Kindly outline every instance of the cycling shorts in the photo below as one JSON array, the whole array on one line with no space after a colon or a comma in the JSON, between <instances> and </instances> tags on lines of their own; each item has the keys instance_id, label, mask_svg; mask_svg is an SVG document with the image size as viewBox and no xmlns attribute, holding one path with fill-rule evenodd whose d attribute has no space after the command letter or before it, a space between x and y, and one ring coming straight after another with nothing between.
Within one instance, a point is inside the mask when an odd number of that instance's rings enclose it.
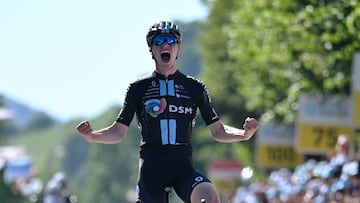
<instances>
[{"instance_id":1,"label":"cycling shorts","mask_svg":"<svg viewBox=\"0 0 360 203\"><path fill-rule=\"evenodd\" d=\"M139 175L137 189L138 200L142 203L166 203L167 195L165 191L166 188L171 187L184 202L190 202L190 197L193 190L199 183L205 182L209 182L211 181L194 168L192 158L183 156L172 156L151 157L140 160Z\"/></svg>"}]
</instances>

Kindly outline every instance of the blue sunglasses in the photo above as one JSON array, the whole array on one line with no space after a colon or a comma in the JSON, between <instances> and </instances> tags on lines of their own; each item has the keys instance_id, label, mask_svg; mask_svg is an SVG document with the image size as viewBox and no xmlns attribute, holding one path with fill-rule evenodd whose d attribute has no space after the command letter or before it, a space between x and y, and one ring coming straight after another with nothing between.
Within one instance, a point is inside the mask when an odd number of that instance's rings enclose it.
<instances>
[{"instance_id":1,"label":"blue sunglasses","mask_svg":"<svg viewBox=\"0 0 360 203\"><path fill-rule=\"evenodd\" d=\"M154 37L153 41L153 45L160 46L166 41L168 45L175 45L173 44L177 43L177 38L175 36L171 35L158 35Z\"/></svg>"}]
</instances>

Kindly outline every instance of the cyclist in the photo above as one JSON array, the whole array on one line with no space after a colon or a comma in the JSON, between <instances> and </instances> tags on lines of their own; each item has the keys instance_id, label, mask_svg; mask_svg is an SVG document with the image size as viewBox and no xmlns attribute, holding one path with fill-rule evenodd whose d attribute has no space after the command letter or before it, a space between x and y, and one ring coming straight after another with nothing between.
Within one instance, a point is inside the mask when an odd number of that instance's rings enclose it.
<instances>
[{"instance_id":1,"label":"cyclist","mask_svg":"<svg viewBox=\"0 0 360 203\"><path fill-rule=\"evenodd\" d=\"M109 144L122 141L135 114L139 128L141 132L139 177L136 189L138 197L138 202L147 203L158 203L167 202L164 193L164 188L171 187L183 201L197 203L206 198L206 203L220 203L219 196L215 188L208 178L201 174L194 168L192 160L192 146L190 140L197 110L199 110L203 119L215 140L222 142L231 142L248 140L253 136L259 125L255 118L246 118L242 129L229 126L222 123L212 106L209 93L202 82L179 71L176 64L176 60L180 51L182 35L177 25L168 21L161 21L151 26L146 36L147 43L155 63L155 70L150 76L139 79L130 84L127 91L123 107L114 123L102 129L94 131L88 121L81 121L77 127L78 132L88 141Z\"/></svg>"}]
</instances>

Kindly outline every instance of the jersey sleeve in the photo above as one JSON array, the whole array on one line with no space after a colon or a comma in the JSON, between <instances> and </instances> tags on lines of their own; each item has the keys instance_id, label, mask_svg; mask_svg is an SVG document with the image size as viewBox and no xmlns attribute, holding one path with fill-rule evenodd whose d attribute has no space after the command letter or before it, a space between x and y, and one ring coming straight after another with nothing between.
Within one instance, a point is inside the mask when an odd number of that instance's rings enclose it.
<instances>
[{"instance_id":1,"label":"jersey sleeve","mask_svg":"<svg viewBox=\"0 0 360 203\"><path fill-rule=\"evenodd\" d=\"M196 102L200 111L202 117L207 126L219 120L219 118L216 112L211 103L211 98L209 93L205 85L201 82L199 84L198 92L194 93L197 97Z\"/></svg>"},{"instance_id":2,"label":"jersey sleeve","mask_svg":"<svg viewBox=\"0 0 360 203\"><path fill-rule=\"evenodd\" d=\"M131 85L129 85L122 108L118 116L116 121L125 125L129 126L134 116L135 110L134 100L132 94L132 90Z\"/></svg>"}]
</instances>

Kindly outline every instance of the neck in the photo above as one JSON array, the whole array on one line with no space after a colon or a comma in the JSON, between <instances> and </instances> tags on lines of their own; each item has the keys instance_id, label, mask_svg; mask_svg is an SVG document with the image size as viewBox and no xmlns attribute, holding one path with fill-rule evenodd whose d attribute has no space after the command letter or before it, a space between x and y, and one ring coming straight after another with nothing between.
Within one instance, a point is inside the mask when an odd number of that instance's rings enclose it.
<instances>
[{"instance_id":1,"label":"neck","mask_svg":"<svg viewBox=\"0 0 360 203\"><path fill-rule=\"evenodd\" d=\"M174 64L170 66L161 66L158 64L156 64L156 72L160 73L160 74L165 76L166 78L170 75L174 74L177 70L176 64Z\"/></svg>"}]
</instances>

